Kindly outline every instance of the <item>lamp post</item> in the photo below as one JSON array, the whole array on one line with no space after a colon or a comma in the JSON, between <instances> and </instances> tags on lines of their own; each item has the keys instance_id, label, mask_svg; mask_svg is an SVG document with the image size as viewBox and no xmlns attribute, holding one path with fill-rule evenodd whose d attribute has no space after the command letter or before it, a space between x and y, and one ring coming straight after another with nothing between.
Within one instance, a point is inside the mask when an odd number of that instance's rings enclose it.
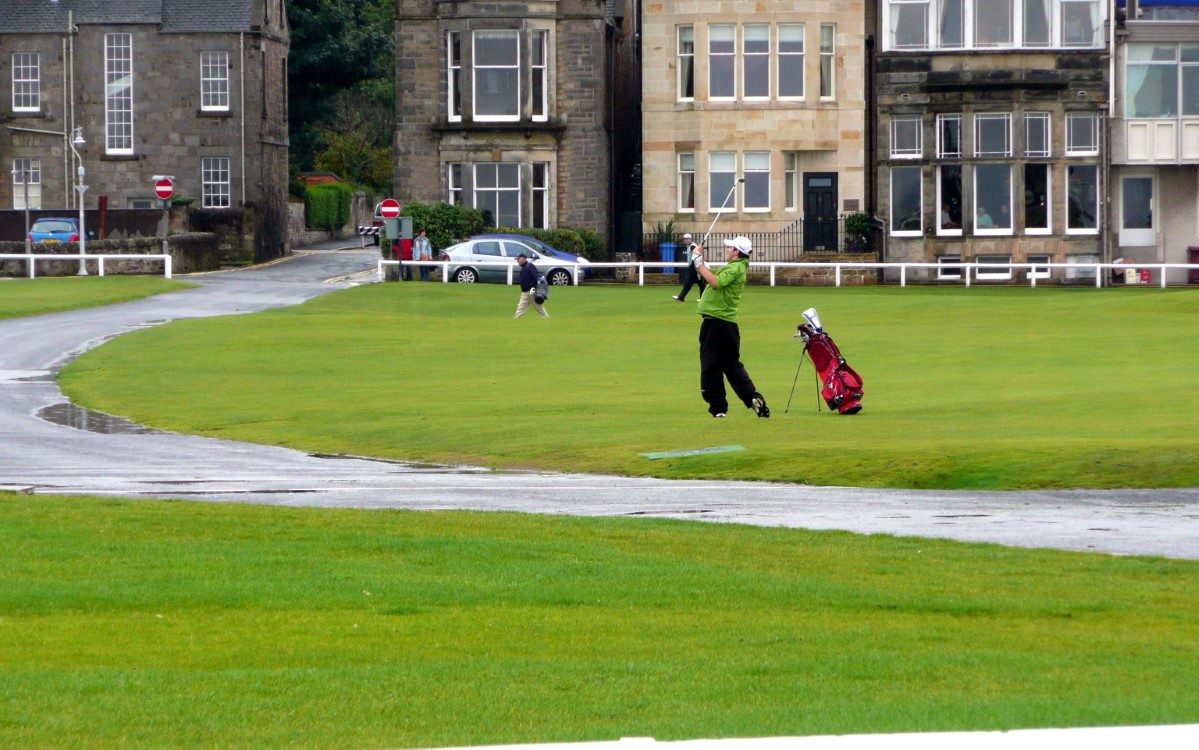
<instances>
[{"instance_id":1,"label":"lamp post","mask_svg":"<svg viewBox=\"0 0 1199 750\"><path fill-rule=\"evenodd\" d=\"M71 148L79 164L77 171L78 182L75 188L79 195L79 251L80 257L78 275L83 276L89 275L86 269L86 262L84 258L86 254L86 238L84 194L89 187L84 183L85 177L85 169L82 163L82 158L75 147L87 144L82 135L82 128L77 126L74 130L74 137L71 143Z\"/></svg>"},{"instance_id":2,"label":"lamp post","mask_svg":"<svg viewBox=\"0 0 1199 750\"><path fill-rule=\"evenodd\" d=\"M15 183L16 178L20 177L22 182L24 195L25 242L26 254L31 254L30 223L28 184L30 170L27 167L21 168L14 167L12 171Z\"/></svg>"}]
</instances>

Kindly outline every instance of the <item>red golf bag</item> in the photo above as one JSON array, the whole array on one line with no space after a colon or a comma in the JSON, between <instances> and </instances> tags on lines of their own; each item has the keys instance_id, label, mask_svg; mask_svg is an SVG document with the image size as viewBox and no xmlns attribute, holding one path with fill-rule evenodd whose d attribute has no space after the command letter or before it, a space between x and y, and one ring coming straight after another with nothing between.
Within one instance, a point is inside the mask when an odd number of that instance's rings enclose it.
<instances>
[{"instance_id":1,"label":"red golf bag","mask_svg":"<svg viewBox=\"0 0 1199 750\"><path fill-rule=\"evenodd\" d=\"M836 409L841 414L856 414L862 409L863 383L861 376L848 364L835 343L828 334L806 323L798 326L799 334L804 340L806 353L815 367L819 380L822 397L830 409Z\"/></svg>"}]
</instances>

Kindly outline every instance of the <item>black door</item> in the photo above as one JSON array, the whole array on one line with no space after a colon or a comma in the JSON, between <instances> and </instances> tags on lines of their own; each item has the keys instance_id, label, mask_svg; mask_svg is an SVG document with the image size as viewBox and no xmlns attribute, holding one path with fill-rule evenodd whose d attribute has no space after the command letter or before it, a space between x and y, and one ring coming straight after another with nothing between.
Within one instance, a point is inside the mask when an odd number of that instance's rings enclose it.
<instances>
[{"instance_id":1,"label":"black door","mask_svg":"<svg viewBox=\"0 0 1199 750\"><path fill-rule=\"evenodd\" d=\"M837 215L837 173L804 173L804 251L836 251L838 234Z\"/></svg>"}]
</instances>

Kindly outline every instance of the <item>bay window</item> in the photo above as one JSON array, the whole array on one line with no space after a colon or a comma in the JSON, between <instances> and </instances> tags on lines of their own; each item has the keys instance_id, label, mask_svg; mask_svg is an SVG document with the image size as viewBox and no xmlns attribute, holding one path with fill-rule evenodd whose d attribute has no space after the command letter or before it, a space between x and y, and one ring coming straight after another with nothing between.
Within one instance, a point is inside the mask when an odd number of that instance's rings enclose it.
<instances>
[{"instance_id":1,"label":"bay window","mask_svg":"<svg viewBox=\"0 0 1199 750\"><path fill-rule=\"evenodd\" d=\"M1106 0L884 0L882 6L884 30L884 51L978 48L1078 48L1097 49L1103 47L1107 5Z\"/></svg>"},{"instance_id":2,"label":"bay window","mask_svg":"<svg viewBox=\"0 0 1199 750\"><path fill-rule=\"evenodd\" d=\"M522 226L521 215L520 164L512 162L501 163L478 163L474 165L474 207L482 211L485 217L493 227L518 227Z\"/></svg>"}]
</instances>

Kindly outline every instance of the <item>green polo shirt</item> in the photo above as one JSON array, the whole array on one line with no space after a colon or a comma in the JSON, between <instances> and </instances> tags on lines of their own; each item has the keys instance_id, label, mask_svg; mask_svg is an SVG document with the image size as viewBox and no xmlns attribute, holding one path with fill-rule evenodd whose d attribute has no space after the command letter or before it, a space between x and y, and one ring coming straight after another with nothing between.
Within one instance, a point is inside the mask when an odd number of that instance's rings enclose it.
<instances>
[{"instance_id":1,"label":"green polo shirt","mask_svg":"<svg viewBox=\"0 0 1199 750\"><path fill-rule=\"evenodd\" d=\"M702 295L698 305L698 312L702 315L706 315L733 323L738 323L738 308L747 277L748 258L739 258L718 269L717 273L718 287L708 286Z\"/></svg>"}]
</instances>

